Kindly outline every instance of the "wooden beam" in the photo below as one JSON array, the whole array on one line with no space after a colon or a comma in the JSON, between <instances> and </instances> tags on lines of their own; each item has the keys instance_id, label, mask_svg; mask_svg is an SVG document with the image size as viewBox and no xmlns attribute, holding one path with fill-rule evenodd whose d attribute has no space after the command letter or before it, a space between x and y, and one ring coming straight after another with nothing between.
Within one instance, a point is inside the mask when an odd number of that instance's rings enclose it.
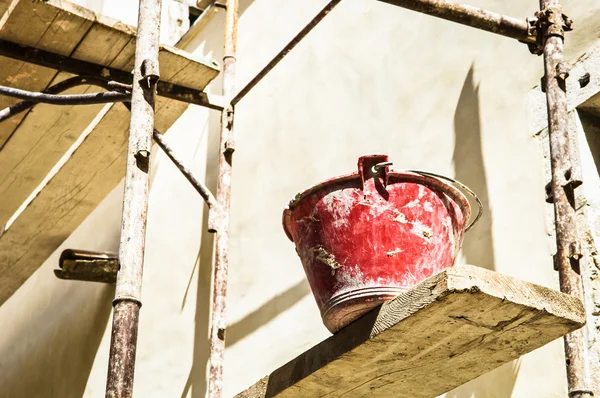
<instances>
[{"instance_id":1,"label":"wooden beam","mask_svg":"<svg viewBox=\"0 0 600 398\"><path fill-rule=\"evenodd\" d=\"M7 223L7 228L0 237L0 305L5 302L60 245L122 179L125 173L125 156L129 123L129 112L121 103L105 106L81 137L63 157L38 188ZM187 107L184 103L157 98L156 128L163 131L169 128Z\"/></svg>"},{"instance_id":2,"label":"wooden beam","mask_svg":"<svg viewBox=\"0 0 600 398\"><path fill-rule=\"evenodd\" d=\"M550 289L473 266L456 266L430 278L365 316L275 371L235 397L240 398L333 396L367 397L434 397L451 390L499 366L523 355L583 326L585 319L583 305L578 299Z\"/></svg>"},{"instance_id":3,"label":"wooden beam","mask_svg":"<svg viewBox=\"0 0 600 398\"><path fill-rule=\"evenodd\" d=\"M0 19L0 39L7 40L20 44L31 46L63 55L70 55L92 26L94 13L76 10L80 15L73 19L74 14L60 8L47 5L43 2L38 2L19 0L5 1L6 8ZM42 68L9 58L0 57L0 84L12 86L31 91L41 91L54 79L58 71L46 68ZM23 113L12 118L5 123L0 124L0 149L8 140L27 113ZM0 97L0 109L14 104L20 100L8 97Z\"/></svg>"},{"instance_id":4,"label":"wooden beam","mask_svg":"<svg viewBox=\"0 0 600 398\"><path fill-rule=\"evenodd\" d=\"M63 107L39 104L21 120L0 152L0 306L45 261L119 182L125 174L125 152L130 114L122 104L70 107ZM62 0L47 0L41 3L28 0L13 0L9 3L15 9L24 11L18 14L6 12L0 21L0 37L3 26L27 25L25 8L37 7L31 13L31 25L37 24L36 15L43 9L57 9L56 13L64 16L59 20L54 16L44 30L60 32L72 25L85 26L89 22L86 32L67 54L75 58L129 71L133 68L135 44L135 30L117 21L108 19ZM175 48L162 46L159 53L161 80L201 91L218 74L217 64L212 61L197 59ZM164 133L187 108L188 104L160 97L157 100L156 128ZM36 90L44 89L50 82L57 82L71 75L50 69L22 63L19 67L51 72L41 87L36 86ZM93 86L78 87L74 92L97 91ZM8 34L5 39L18 42L14 33ZM10 22L17 15L19 24ZM22 44L37 46L35 42ZM0 80L5 70L1 69ZM48 39L49 44L57 41Z\"/></svg>"},{"instance_id":5,"label":"wooden beam","mask_svg":"<svg viewBox=\"0 0 600 398\"><path fill-rule=\"evenodd\" d=\"M0 124L0 144L3 132L12 134L0 152L0 225L4 225L90 123L103 106L99 105L61 107L40 103L24 119L12 118ZM21 0L13 3L17 10L7 17L0 36L22 44L27 35L14 27L23 24L28 10L32 13L45 10L59 10L45 32L63 32L69 38L72 31L86 34L76 36L77 42L72 38L58 40L47 33L41 38L49 43L65 42L63 49L56 45L50 48L62 54L70 54L74 58L127 71L132 69L135 49L135 29L117 21L106 18L64 1L49 0L40 4ZM202 90L219 73L213 61L201 62L193 59L186 53L172 47L162 47L159 56L162 81ZM33 87L37 91L45 88L48 83L54 84L72 75L20 62L20 68L28 68L38 79L33 79L44 87ZM72 89L68 93L101 92L97 87L83 86ZM9 85L21 88L18 78L16 83ZM40 79L43 70L47 79ZM38 27L33 31L42 31L44 27ZM15 76L6 76L10 80Z\"/></svg>"}]
</instances>

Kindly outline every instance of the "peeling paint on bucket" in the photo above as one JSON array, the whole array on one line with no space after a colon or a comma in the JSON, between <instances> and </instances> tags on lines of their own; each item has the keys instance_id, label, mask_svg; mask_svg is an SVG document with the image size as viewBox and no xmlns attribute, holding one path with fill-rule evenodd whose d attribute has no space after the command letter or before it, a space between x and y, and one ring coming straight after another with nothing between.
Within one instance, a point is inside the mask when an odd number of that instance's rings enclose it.
<instances>
[{"instance_id":1,"label":"peeling paint on bucket","mask_svg":"<svg viewBox=\"0 0 600 398\"><path fill-rule=\"evenodd\" d=\"M373 167L388 160L387 155L367 155L359 158L358 172L328 180L305 191L292 200L283 214L283 226L288 237L294 242L326 327L334 333L375 307L431 276L453 265L461 247L466 224L471 212L467 199L457 188L435 177L407 172L393 172L387 165L377 168Z\"/></svg>"}]
</instances>

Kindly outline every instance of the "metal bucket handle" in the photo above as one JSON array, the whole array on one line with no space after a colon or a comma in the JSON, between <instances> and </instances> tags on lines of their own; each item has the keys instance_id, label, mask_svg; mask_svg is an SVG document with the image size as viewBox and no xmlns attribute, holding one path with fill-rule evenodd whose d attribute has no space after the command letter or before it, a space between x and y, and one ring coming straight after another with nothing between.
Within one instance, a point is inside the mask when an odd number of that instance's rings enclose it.
<instances>
[{"instance_id":1,"label":"metal bucket handle","mask_svg":"<svg viewBox=\"0 0 600 398\"><path fill-rule=\"evenodd\" d=\"M478 212L475 218L468 225L465 229L465 232L469 231L479 220L483 213L483 205L480 199L474 191L464 184L452 178L437 174L425 171L417 170L401 170L401 171L414 173L432 177L445 180L451 183L474 198L478 206Z\"/></svg>"}]
</instances>

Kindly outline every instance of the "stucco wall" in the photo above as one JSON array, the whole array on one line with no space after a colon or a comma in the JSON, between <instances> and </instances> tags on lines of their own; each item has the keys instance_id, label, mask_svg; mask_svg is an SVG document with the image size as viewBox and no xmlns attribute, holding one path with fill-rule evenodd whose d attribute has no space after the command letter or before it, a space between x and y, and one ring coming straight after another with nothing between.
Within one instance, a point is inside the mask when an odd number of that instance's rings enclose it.
<instances>
[{"instance_id":1,"label":"stucco wall","mask_svg":"<svg viewBox=\"0 0 600 398\"><path fill-rule=\"evenodd\" d=\"M231 396L327 336L292 245L285 236L280 225L282 207L299 191L326 178L355 170L356 157L367 152L387 152L398 168L418 168L455 176L478 192L488 208L482 222L467 235L461 260L543 285L557 287L545 222L543 178L535 139L528 132L526 92L538 82L543 71L541 59L529 54L525 45L513 41L369 0L343 1L307 39L238 105L236 120L237 148L234 165L226 371L226 396ZM152 191L150 196L144 289L134 394L139 397L204 397L206 386L211 246L201 199L161 153L154 159ZM112 291L110 287L55 280L51 272L61 249L0 309L0 325L10 325L0 337L0 397L103 397L109 340L108 322ZM325 4L325 0L243 0L238 49L238 88L246 82ZM557 341L451 392L447 397L565 397L566 391L561 341ZM167 134L176 151L214 188L218 114L192 106ZM122 187L117 187L64 245L72 248L117 250ZM565 1L563 6L578 28L567 40L568 56L572 60L598 42L597 24L600 18L597 0ZM222 15L218 15L186 49L220 61L222 51ZM523 18L534 13L538 2L479 0L471 4ZM133 24L136 10L122 1L82 0L85 5ZM220 93L218 81L209 90Z\"/></svg>"}]
</instances>

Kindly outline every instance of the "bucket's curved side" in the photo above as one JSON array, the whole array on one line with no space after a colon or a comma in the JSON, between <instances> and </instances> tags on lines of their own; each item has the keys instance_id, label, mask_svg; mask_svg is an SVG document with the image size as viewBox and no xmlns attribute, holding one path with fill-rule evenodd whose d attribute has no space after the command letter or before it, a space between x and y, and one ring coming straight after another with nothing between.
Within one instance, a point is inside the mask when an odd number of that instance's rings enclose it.
<instances>
[{"instance_id":1,"label":"bucket's curved side","mask_svg":"<svg viewBox=\"0 0 600 398\"><path fill-rule=\"evenodd\" d=\"M357 173L320 184L297 196L282 214L282 222L287 236L294 242L325 324L330 331L335 332L372 309L436 272L453 265L462 244L465 226L470 216L469 202L458 189L440 180L420 174L388 172L383 198L378 190L365 190ZM364 255L352 254L352 250L365 252L372 250ZM419 202L420 198L429 198L424 203ZM342 212L346 217L345 221L339 218ZM401 206L410 207L400 211Z\"/></svg>"}]
</instances>

